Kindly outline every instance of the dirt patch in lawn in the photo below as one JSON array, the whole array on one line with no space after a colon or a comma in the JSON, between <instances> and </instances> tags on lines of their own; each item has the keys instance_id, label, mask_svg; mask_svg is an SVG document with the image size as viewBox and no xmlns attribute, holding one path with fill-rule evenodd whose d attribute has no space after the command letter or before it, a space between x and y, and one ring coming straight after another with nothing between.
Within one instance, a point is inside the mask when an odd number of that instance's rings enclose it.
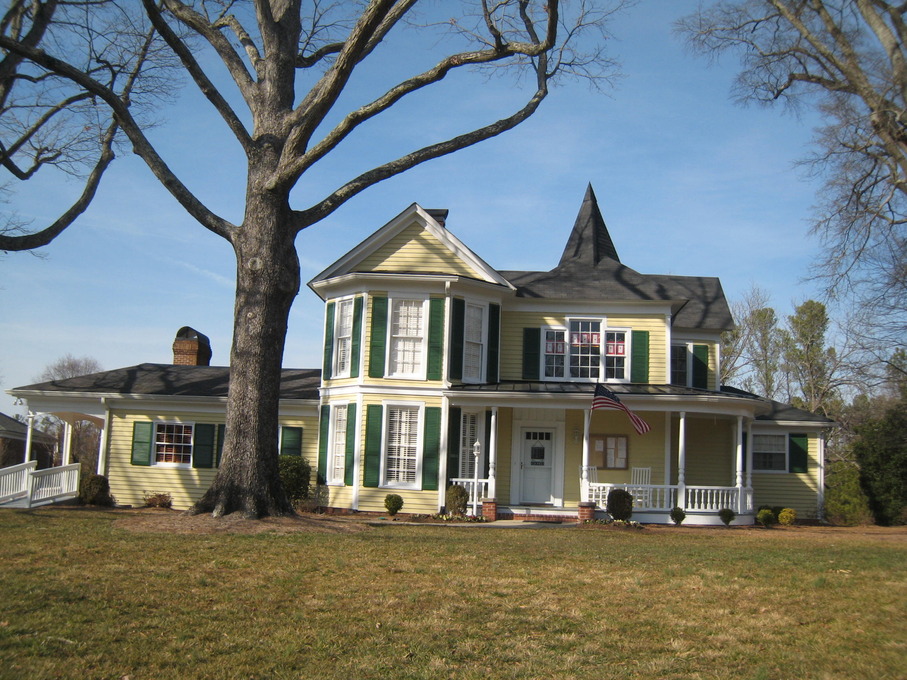
<instances>
[{"instance_id":1,"label":"dirt patch in lawn","mask_svg":"<svg viewBox=\"0 0 907 680\"><path fill-rule=\"evenodd\" d=\"M365 523L346 519L314 514L299 515L291 517L270 517L257 520L243 518L237 513L218 518L213 517L209 514L187 515L178 510L146 509L122 510L123 517L113 522L116 528L134 532L186 534L220 534L225 533L248 534L274 533L279 534L302 533L351 533L369 529Z\"/></svg>"}]
</instances>

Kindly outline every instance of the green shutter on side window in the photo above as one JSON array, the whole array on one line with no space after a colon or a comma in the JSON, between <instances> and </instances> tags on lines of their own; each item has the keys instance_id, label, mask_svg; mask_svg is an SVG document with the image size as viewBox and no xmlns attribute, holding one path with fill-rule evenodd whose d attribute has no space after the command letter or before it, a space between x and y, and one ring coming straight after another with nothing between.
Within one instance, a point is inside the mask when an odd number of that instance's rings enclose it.
<instances>
[{"instance_id":1,"label":"green shutter on side window","mask_svg":"<svg viewBox=\"0 0 907 680\"><path fill-rule=\"evenodd\" d=\"M465 322L465 301L460 298L453 298L451 312L450 339L449 376L451 380L461 380L463 373L463 360L464 344Z\"/></svg>"},{"instance_id":2,"label":"green shutter on side window","mask_svg":"<svg viewBox=\"0 0 907 680\"><path fill-rule=\"evenodd\" d=\"M215 425L211 424L196 424L194 429L193 438L192 463L192 468L209 468L213 467L215 450Z\"/></svg>"},{"instance_id":3,"label":"green shutter on side window","mask_svg":"<svg viewBox=\"0 0 907 680\"><path fill-rule=\"evenodd\" d=\"M632 331L631 336L632 349L631 354L631 382L636 383L649 383L649 331Z\"/></svg>"},{"instance_id":4,"label":"green shutter on side window","mask_svg":"<svg viewBox=\"0 0 907 680\"><path fill-rule=\"evenodd\" d=\"M280 455L291 456L302 456L302 448L303 428L299 427L281 426L281 436Z\"/></svg>"},{"instance_id":5,"label":"green shutter on side window","mask_svg":"<svg viewBox=\"0 0 907 680\"><path fill-rule=\"evenodd\" d=\"M709 349L708 345L693 345L692 351L693 357L693 365L692 386L696 388L708 389L708 377Z\"/></svg>"},{"instance_id":6,"label":"green shutter on side window","mask_svg":"<svg viewBox=\"0 0 907 680\"><path fill-rule=\"evenodd\" d=\"M447 470L447 476L448 480L455 478L459 476L459 453L462 410L458 407L451 407L448 411Z\"/></svg>"},{"instance_id":7,"label":"green shutter on side window","mask_svg":"<svg viewBox=\"0 0 907 680\"><path fill-rule=\"evenodd\" d=\"M328 445L330 427L330 405L322 405L320 409L319 436L316 478L318 484L326 484L327 457Z\"/></svg>"},{"instance_id":8,"label":"green shutter on side window","mask_svg":"<svg viewBox=\"0 0 907 680\"><path fill-rule=\"evenodd\" d=\"M541 344L541 328L523 328L523 352L522 375L523 379L528 380L538 380L540 376Z\"/></svg>"},{"instance_id":9,"label":"green shutter on side window","mask_svg":"<svg viewBox=\"0 0 907 680\"><path fill-rule=\"evenodd\" d=\"M363 479L363 487L379 487L380 477L382 421L383 415L381 405L372 404L367 406L366 417L366 434Z\"/></svg>"},{"instance_id":10,"label":"green shutter on side window","mask_svg":"<svg viewBox=\"0 0 907 680\"><path fill-rule=\"evenodd\" d=\"M354 486L354 471L356 434L358 430L356 416L357 406L354 402L347 405L346 440L345 447L344 485L349 486Z\"/></svg>"},{"instance_id":11,"label":"green shutter on side window","mask_svg":"<svg viewBox=\"0 0 907 680\"><path fill-rule=\"evenodd\" d=\"M334 327L335 302L329 302L326 306L326 314L324 339L323 373L322 377L324 381L332 378Z\"/></svg>"},{"instance_id":12,"label":"green shutter on side window","mask_svg":"<svg viewBox=\"0 0 907 680\"><path fill-rule=\"evenodd\" d=\"M422 472L422 490L438 490L438 484L440 457L441 409L437 407L426 407L424 415L424 426Z\"/></svg>"},{"instance_id":13,"label":"green shutter on side window","mask_svg":"<svg viewBox=\"0 0 907 680\"><path fill-rule=\"evenodd\" d=\"M131 464L135 465L150 466L152 461L153 437L154 424L150 422L135 422L133 425L133 436L132 441Z\"/></svg>"},{"instance_id":14,"label":"green shutter on side window","mask_svg":"<svg viewBox=\"0 0 907 680\"><path fill-rule=\"evenodd\" d=\"M789 442L788 471L792 473L808 473L808 436L804 434L789 434Z\"/></svg>"},{"instance_id":15,"label":"green shutter on side window","mask_svg":"<svg viewBox=\"0 0 907 680\"><path fill-rule=\"evenodd\" d=\"M429 304L427 380L442 380L443 374L444 328L445 302L444 298L430 298Z\"/></svg>"},{"instance_id":16,"label":"green shutter on side window","mask_svg":"<svg viewBox=\"0 0 907 680\"><path fill-rule=\"evenodd\" d=\"M500 305L490 303L488 313L488 343L486 377L486 382L493 384L499 381L500 332Z\"/></svg>"},{"instance_id":17,"label":"green shutter on side window","mask_svg":"<svg viewBox=\"0 0 907 680\"><path fill-rule=\"evenodd\" d=\"M216 449L215 466L220 467L223 451L226 431L225 424L219 424L217 427L217 440Z\"/></svg>"},{"instance_id":18,"label":"green shutter on side window","mask_svg":"<svg viewBox=\"0 0 907 680\"><path fill-rule=\"evenodd\" d=\"M368 376L374 378L383 378L385 373L385 360L387 329L388 299L384 297L375 297L372 301L371 334L369 345L369 363Z\"/></svg>"},{"instance_id":19,"label":"green shutter on side window","mask_svg":"<svg viewBox=\"0 0 907 680\"><path fill-rule=\"evenodd\" d=\"M350 377L358 379L360 370L361 338L361 334L363 310L363 297L357 296L354 300L351 351Z\"/></svg>"},{"instance_id":20,"label":"green shutter on side window","mask_svg":"<svg viewBox=\"0 0 907 680\"><path fill-rule=\"evenodd\" d=\"M482 476L485 480L489 478L490 466L490 458L489 454L490 448L492 429L492 410L486 410L485 415L485 440L482 447L483 459L483 465Z\"/></svg>"}]
</instances>

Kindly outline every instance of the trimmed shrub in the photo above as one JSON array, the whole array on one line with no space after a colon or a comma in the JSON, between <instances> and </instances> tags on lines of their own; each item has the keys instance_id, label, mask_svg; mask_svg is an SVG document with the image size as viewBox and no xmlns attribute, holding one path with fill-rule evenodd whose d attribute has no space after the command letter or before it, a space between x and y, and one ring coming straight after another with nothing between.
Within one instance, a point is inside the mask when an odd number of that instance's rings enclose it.
<instances>
[{"instance_id":1,"label":"trimmed shrub","mask_svg":"<svg viewBox=\"0 0 907 680\"><path fill-rule=\"evenodd\" d=\"M757 511L756 521L764 527L768 528L777 522L777 518L771 508L767 507L763 507Z\"/></svg>"},{"instance_id":2,"label":"trimmed shrub","mask_svg":"<svg viewBox=\"0 0 907 680\"><path fill-rule=\"evenodd\" d=\"M670 511L669 515L671 519L676 525L680 526L686 517L686 512L681 508L676 506Z\"/></svg>"},{"instance_id":3,"label":"trimmed shrub","mask_svg":"<svg viewBox=\"0 0 907 680\"><path fill-rule=\"evenodd\" d=\"M143 498L144 506L151 508L166 508L168 509L172 507L172 498L170 494L165 492L143 492Z\"/></svg>"},{"instance_id":4,"label":"trimmed shrub","mask_svg":"<svg viewBox=\"0 0 907 680\"><path fill-rule=\"evenodd\" d=\"M106 477L102 475L92 474L85 477L81 480L79 498L82 504L104 506L113 506L115 503L115 499L110 493L109 483Z\"/></svg>"},{"instance_id":5,"label":"trimmed shrub","mask_svg":"<svg viewBox=\"0 0 907 680\"><path fill-rule=\"evenodd\" d=\"M286 493L290 502L296 505L308 498L310 494L311 472L311 467L308 461L301 456L289 455L283 455L278 458L279 473Z\"/></svg>"},{"instance_id":6,"label":"trimmed shrub","mask_svg":"<svg viewBox=\"0 0 907 680\"><path fill-rule=\"evenodd\" d=\"M448 487L446 494L446 509L448 514L456 516L462 516L466 513L469 501L469 494L465 487L455 484Z\"/></svg>"},{"instance_id":7,"label":"trimmed shrub","mask_svg":"<svg viewBox=\"0 0 907 680\"><path fill-rule=\"evenodd\" d=\"M721 508L718 513L720 519L726 526L730 526L731 522L736 518L736 512L729 508Z\"/></svg>"},{"instance_id":8,"label":"trimmed shrub","mask_svg":"<svg viewBox=\"0 0 907 680\"><path fill-rule=\"evenodd\" d=\"M777 514L778 523L784 526L790 526L794 524L796 520L796 511L791 508L784 508Z\"/></svg>"},{"instance_id":9,"label":"trimmed shrub","mask_svg":"<svg viewBox=\"0 0 907 680\"><path fill-rule=\"evenodd\" d=\"M606 506L606 511L616 520L629 520L632 515L634 498L632 494L623 489L612 489L608 494Z\"/></svg>"},{"instance_id":10,"label":"trimmed shrub","mask_svg":"<svg viewBox=\"0 0 907 680\"><path fill-rule=\"evenodd\" d=\"M393 516L403 507L404 502L401 496L397 494L388 494L385 498L384 505L390 515Z\"/></svg>"}]
</instances>

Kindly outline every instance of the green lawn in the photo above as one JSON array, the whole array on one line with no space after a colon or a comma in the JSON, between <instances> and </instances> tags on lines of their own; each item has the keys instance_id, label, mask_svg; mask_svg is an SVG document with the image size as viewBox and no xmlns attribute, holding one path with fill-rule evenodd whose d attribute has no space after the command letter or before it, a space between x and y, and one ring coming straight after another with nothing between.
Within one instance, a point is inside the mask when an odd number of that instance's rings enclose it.
<instances>
[{"instance_id":1,"label":"green lawn","mask_svg":"<svg viewBox=\"0 0 907 680\"><path fill-rule=\"evenodd\" d=\"M72 509L0 512L0 677L7 678L444 678L904 678L907 674L907 534L898 530L732 529L657 528L641 530L577 527L509 530L477 526L384 526L343 533L180 534L166 531L137 533L114 524L125 512Z\"/></svg>"}]
</instances>

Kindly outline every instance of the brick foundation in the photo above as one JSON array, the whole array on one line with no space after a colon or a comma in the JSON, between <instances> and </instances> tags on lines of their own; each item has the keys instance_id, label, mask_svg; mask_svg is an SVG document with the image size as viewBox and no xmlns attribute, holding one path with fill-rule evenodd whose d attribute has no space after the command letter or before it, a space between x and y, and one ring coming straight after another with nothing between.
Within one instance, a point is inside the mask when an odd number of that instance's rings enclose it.
<instances>
[{"instance_id":1,"label":"brick foundation","mask_svg":"<svg viewBox=\"0 0 907 680\"><path fill-rule=\"evenodd\" d=\"M578 511L578 520L582 522L594 519L596 506L594 502L590 501L579 502Z\"/></svg>"},{"instance_id":2,"label":"brick foundation","mask_svg":"<svg viewBox=\"0 0 907 680\"><path fill-rule=\"evenodd\" d=\"M486 522L494 522L497 518L497 503L496 499L483 498L481 499L482 515Z\"/></svg>"}]
</instances>

